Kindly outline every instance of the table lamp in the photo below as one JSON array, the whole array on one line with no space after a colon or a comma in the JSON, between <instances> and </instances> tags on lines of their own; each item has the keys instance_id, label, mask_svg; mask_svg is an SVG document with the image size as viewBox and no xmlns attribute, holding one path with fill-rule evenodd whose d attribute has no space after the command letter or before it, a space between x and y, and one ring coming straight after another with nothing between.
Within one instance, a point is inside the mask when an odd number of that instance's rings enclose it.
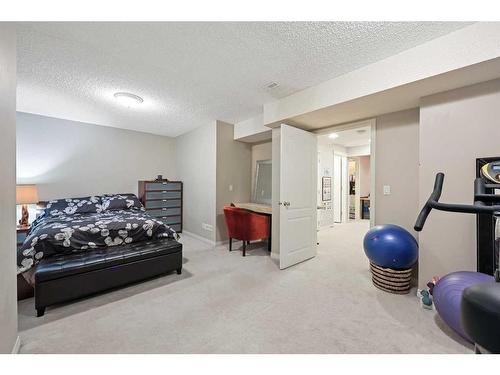
<instances>
[{"instance_id":1,"label":"table lamp","mask_svg":"<svg viewBox=\"0 0 500 375\"><path fill-rule=\"evenodd\" d=\"M36 185L16 185L16 203L22 205L22 213L21 218L19 221L19 226L25 227L29 225L29 214L27 204L34 204L38 203L38 193Z\"/></svg>"}]
</instances>

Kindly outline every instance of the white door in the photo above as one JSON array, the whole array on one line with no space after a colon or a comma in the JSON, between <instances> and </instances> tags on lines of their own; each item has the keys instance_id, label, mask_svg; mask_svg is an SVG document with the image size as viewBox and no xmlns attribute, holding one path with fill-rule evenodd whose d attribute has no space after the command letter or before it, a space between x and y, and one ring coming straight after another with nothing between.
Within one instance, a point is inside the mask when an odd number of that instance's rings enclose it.
<instances>
[{"instance_id":1,"label":"white door","mask_svg":"<svg viewBox=\"0 0 500 375\"><path fill-rule=\"evenodd\" d=\"M342 157L336 153L334 156L333 188L333 200L334 218L334 222L338 223L342 222L342 211L343 206L342 193Z\"/></svg>"},{"instance_id":2,"label":"white door","mask_svg":"<svg viewBox=\"0 0 500 375\"><path fill-rule=\"evenodd\" d=\"M317 201L316 196L317 174L317 140L315 134L283 124L280 131L280 205L279 229L280 247L279 253L280 259L280 269L283 269L316 256L317 236Z\"/></svg>"}]
</instances>

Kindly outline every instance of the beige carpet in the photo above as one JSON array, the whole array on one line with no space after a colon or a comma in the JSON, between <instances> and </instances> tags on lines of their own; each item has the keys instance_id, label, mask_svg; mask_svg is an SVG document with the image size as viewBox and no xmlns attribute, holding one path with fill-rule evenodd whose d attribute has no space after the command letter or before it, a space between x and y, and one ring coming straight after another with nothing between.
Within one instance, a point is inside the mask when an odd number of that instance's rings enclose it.
<instances>
[{"instance_id":1,"label":"beige carpet","mask_svg":"<svg viewBox=\"0 0 500 375\"><path fill-rule=\"evenodd\" d=\"M174 274L69 304L48 308L45 317L36 318L32 299L19 302L19 327L22 344L21 353L471 353L472 349L444 326L434 312L421 309L414 294L403 296L387 294L374 288L371 283L368 265L361 246L363 234L368 228L368 222L354 222L323 230L319 234L318 256L281 272L262 246L252 244L253 249L245 259L238 250L230 254L224 246L213 250L206 244L187 236L183 237L185 256L184 273L180 276Z\"/></svg>"}]
</instances>

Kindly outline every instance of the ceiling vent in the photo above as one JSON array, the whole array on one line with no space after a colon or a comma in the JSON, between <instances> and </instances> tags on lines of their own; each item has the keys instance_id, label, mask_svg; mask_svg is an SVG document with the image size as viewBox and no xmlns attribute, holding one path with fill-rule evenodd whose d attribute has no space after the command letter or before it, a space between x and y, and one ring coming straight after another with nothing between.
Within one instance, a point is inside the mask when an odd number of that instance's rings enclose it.
<instances>
[{"instance_id":1,"label":"ceiling vent","mask_svg":"<svg viewBox=\"0 0 500 375\"><path fill-rule=\"evenodd\" d=\"M273 89L277 88L279 85L279 83L275 82L271 82L265 86L266 88L270 90Z\"/></svg>"}]
</instances>

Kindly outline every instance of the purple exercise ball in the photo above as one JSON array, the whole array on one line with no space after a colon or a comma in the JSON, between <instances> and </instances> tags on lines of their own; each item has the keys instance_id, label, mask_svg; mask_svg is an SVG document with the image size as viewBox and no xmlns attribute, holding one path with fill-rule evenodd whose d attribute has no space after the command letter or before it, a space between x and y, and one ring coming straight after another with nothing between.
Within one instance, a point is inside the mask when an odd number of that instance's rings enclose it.
<instances>
[{"instance_id":1,"label":"purple exercise ball","mask_svg":"<svg viewBox=\"0 0 500 375\"><path fill-rule=\"evenodd\" d=\"M433 299L437 310L443 321L461 336L472 343L472 341L469 336L463 330L461 322L461 301L464 290L470 286L482 283L487 283L495 280L493 277L482 273L466 271L460 271L448 274L439 280L433 290Z\"/></svg>"}]
</instances>

